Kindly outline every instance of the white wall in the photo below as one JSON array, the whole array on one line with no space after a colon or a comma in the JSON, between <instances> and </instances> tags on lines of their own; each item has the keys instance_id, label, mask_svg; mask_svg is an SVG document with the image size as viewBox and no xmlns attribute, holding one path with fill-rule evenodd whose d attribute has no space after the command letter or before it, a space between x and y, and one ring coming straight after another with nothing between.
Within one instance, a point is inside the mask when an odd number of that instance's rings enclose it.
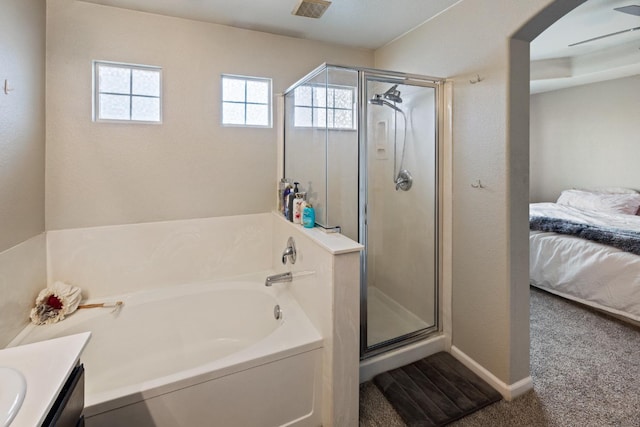
<instances>
[{"instance_id":1,"label":"white wall","mask_svg":"<svg viewBox=\"0 0 640 427\"><path fill-rule=\"evenodd\" d=\"M528 92L528 43L510 44L511 35L552 2L558 7L542 15L547 25L580 2L554 2L547 0L516 2L505 0L476 0L461 2L404 36L376 52L375 67L445 77L453 80L453 240L444 244L452 246L452 272L452 298L453 345L485 368L507 386L528 377L528 268L525 257L528 252L526 210L528 199L528 149L526 136L528 116L527 98L518 99L516 95ZM530 40L545 26L536 20L536 28L520 36ZM479 190L470 186L479 179L485 188ZM474 85L469 81L478 75L484 80ZM510 74L510 68L515 64L521 67Z\"/></svg>"},{"instance_id":2,"label":"white wall","mask_svg":"<svg viewBox=\"0 0 640 427\"><path fill-rule=\"evenodd\" d=\"M4 295L0 302L0 347L4 347L28 322L28 312L38 292L45 284L44 232L44 210L45 102L44 98L45 64L45 4L39 0L7 0L2 2L2 10L0 14L0 294ZM7 95L3 89L5 80L10 90Z\"/></svg>"},{"instance_id":3,"label":"white wall","mask_svg":"<svg viewBox=\"0 0 640 427\"><path fill-rule=\"evenodd\" d=\"M273 77L274 94L282 91L323 62L372 66L373 52L187 20L68 0L48 0L47 5L47 229L53 229L266 212L274 208L276 185L276 130L220 127L220 73ZM154 65L163 67L163 125L95 123L91 122L91 61L95 59Z\"/></svg>"},{"instance_id":4,"label":"white wall","mask_svg":"<svg viewBox=\"0 0 640 427\"><path fill-rule=\"evenodd\" d=\"M45 8L41 1L35 0L3 0L0 16L0 252L44 231L44 128L45 112L44 108L45 38ZM7 94L3 90L5 79L11 91Z\"/></svg>"},{"instance_id":5,"label":"white wall","mask_svg":"<svg viewBox=\"0 0 640 427\"><path fill-rule=\"evenodd\" d=\"M538 94L531 96L530 164L531 176L531 189L530 198L532 202L555 201L564 188L628 187L640 190L640 169L637 164L640 157L640 75L630 77Z\"/></svg>"}]
</instances>

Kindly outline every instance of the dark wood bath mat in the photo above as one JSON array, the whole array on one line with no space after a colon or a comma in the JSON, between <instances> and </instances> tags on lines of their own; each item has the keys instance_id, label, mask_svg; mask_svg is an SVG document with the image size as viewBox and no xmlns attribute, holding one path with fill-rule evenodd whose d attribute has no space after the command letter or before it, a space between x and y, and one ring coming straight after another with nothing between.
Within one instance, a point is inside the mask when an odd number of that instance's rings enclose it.
<instances>
[{"instance_id":1,"label":"dark wood bath mat","mask_svg":"<svg viewBox=\"0 0 640 427\"><path fill-rule=\"evenodd\" d=\"M377 375L373 381L409 427L418 427L442 426L457 420L501 399L501 395L484 381L446 352L440 352L408 365Z\"/></svg>"}]
</instances>

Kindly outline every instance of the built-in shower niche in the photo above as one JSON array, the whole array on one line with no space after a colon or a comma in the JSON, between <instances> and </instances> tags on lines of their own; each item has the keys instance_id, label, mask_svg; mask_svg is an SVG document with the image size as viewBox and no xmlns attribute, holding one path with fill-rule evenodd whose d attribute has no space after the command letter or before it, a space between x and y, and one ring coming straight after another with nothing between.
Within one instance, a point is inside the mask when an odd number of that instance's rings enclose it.
<instances>
[{"instance_id":1,"label":"built-in shower niche","mask_svg":"<svg viewBox=\"0 0 640 427\"><path fill-rule=\"evenodd\" d=\"M358 114L358 70L328 65L323 65L290 88L285 95L285 138L284 177L291 181L299 182L299 189L307 193L307 199L314 207L316 214L316 223L323 228L332 230L338 228L341 233L358 242L358 134L357 130Z\"/></svg>"}]
</instances>

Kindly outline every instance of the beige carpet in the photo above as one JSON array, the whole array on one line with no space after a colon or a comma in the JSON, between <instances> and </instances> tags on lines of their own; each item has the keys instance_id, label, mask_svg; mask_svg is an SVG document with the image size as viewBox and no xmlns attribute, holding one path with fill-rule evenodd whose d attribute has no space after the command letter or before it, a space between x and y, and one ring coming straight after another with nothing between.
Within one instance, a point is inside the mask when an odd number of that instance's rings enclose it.
<instances>
[{"instance_id":1,"label":"beige carpet","mask_svg":"<svg viewBox=\"0 0 640 427\"><path fill-rule=\"evenodd\" d=\"M534 389L512 402L500 401L449 425L459 427L475 426L508 427L530 427L541 426L640 427L640 329L542 291L531 288L531 373ZM405 427L404 423L373 384L366 383L361 386L360 401L360 427Z\"/></svg>"}]
</instances>

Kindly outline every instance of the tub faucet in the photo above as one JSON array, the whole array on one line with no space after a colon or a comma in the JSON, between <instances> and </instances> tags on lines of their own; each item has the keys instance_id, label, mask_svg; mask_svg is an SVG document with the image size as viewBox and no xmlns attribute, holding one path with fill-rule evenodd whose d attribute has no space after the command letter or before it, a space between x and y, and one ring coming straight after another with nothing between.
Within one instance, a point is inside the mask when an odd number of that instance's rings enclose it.
<instances>
[{"instance_id":1,"label":"tub faucet","mask_svg":"<svg viewBox=\"0 0 640 427\"><path fill-rule=\"evenodd\" d=\"M293 276L291 272L288 272L279 274L272 275L267 277L265 281L265 286L269 287L273 284L275 283L279 283L292 282L292 280Z\"/></svg>"}]
</instances>

